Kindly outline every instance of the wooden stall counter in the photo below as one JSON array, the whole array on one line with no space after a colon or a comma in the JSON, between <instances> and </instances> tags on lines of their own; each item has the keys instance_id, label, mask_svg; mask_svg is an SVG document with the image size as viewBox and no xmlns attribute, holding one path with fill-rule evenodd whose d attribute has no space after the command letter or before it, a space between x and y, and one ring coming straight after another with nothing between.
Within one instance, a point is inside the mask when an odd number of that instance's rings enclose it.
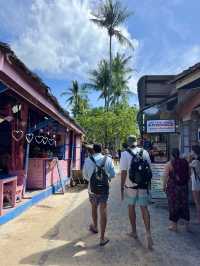
<instances>
[{"instance_id":1,"label":"wooden stall counter","mask_svg":"<svg viewBox=\"0 0 200 266\"><path fill-rule=\"evenodd\" d=\"M50 158L32 158L30 159L29 160L29 165L27 181L27 188L32 190L33 189L44 189L49 187L58 182L59 178L59 173L57 168L56 159L57 158L48 159ZM59 164L62 170L63 176L67 177L68 168L68 164L67 160L59 160Z\"/></svg>"},{"instance_id":2,"label":"wooden stall counter","mask_svg":"<svg viewBox=\"0 0 200 266\"><path fill-rule=\"evenodd\" d=\"M4 176L0 175L0 217L3 213L3 201L4 195L6 191L5 190L5 186L6 184L10 184L11 186L11 190L10 190L12 202L12 207L15 207L16 203L16 196L17 180L17 176L12 176L6 175Z\"/></svg>"}]
</instances>

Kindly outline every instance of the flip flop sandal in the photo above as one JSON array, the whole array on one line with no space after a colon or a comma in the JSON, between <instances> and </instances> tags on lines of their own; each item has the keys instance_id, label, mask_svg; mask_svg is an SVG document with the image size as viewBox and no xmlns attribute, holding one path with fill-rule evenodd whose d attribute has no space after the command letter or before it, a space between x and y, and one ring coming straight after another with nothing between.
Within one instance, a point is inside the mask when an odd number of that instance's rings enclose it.
<instances>
[{"instance_id":1,"label":"flip flop sandal","mask_svg":"<svg viewBox=\"0 0 200 266\"><path fill-rule=\"evenodd\" d=\"M111 240L108 239L104 239L106 240L101 240L100 242L100 246L105 246L107 244L109 244L107 243Z\"/></svg>"},{"instance_id":2,"label":"flip flop sandal","mask_svg":"<svg viewBox=\"0 0 200 266\"><path fill-rule=\"evenodd\" d=\"M178 232L178 229L176 227L170 226L169 225L168 230L174 232Z\"/></svg>"},{"instance_id":3,"label":"flip flop sandal","mask_svg":"<svg viewBox=\"0 0 200 266\"><path fill-rule=\"evenodd\" d=\"M89 231L93 233L94 234L98 234L98 230L95 229L93 225L90 225L89 227Z\"/></svg>"}]
</instances>

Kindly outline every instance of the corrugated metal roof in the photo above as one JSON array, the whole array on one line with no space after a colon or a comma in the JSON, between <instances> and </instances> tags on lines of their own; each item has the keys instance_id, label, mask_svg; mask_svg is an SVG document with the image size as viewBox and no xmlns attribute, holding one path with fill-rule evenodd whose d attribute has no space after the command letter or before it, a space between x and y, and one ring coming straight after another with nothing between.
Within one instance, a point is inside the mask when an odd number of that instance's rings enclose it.
<instances>
[{"instance_id":1,"label":"corrugated metal roof","mask_svg":"<svg viewBox=\"0 0 200 266\"><path fill-rule=\"evenodd\" d=\"M200 70L200 63L198 63L194 65L183 71L179 74L175 76L175 78L170 81L170 83L174 83L179 80L188 75L198 70Z\"/></svg>"}]
</instances>

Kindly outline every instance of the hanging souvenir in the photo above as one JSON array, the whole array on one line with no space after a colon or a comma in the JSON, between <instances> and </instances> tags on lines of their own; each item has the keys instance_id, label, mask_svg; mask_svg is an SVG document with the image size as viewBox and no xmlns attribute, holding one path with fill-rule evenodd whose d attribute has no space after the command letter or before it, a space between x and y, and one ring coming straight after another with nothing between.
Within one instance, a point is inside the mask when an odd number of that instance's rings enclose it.
<instances>
[{"instance_id":1,"label":"hanging souvenir","mask_svg":"<svg viewBox=\"0 0 200 266\"><path fill-rule=\"evenodd\" d=\"M41 144L43 141L43 136L39 135L37 136L35 136L35 140L37 144Z\"/></svg>"},{"instance_id":2,"label":"hanging souvenir","mask_svg":"<svg viewBox=\"0 0 200 266\"><path fill-rule=\"evenodd\" d=\"M25 133L21 130L13 130L12 132L12 136L14 140L18 142L19 141L23 138L24 134Z\"/></svg>"},{"instance_id":3,"label":"hanging souvenir","mask_svg":"<svg viewBox=\"0 0 200 266\"><path fill-rule=\"evenodd\" d=\"M50 146L53 146L55 144L55 140L53 139L48 139L48 142Z\"/></svg>"},{"instance_id":4,"label":"hanging souvenir","mask_svg":"<svg viewBox=\"0 0 200 266\"><path fill-rule=\"evenodd\" d=\"M47 137L43 137L42 143L45 145L46 145L49 139Z\"/></svg>"},{"instance_id":5,"label":"hanging souvenir","mask_svg":"<svg viewBox=\"0 0 200 266\"><path fill-rule=\"evenodd\" d=\"M12 107L12 111L14 114L19 112L21 109L21 105L19 104L20 105L16 105Z\"/></svg>"},{"instance_id":6,"label":"hanging souvenir","mask_svg":"<svg viewBox=\"0 0 200 266\"><path fill-rule=\"evenodd\" d=\"M33 141L34 137L34 134L32 133L27 133L26 136L26 140L29 144Z\"/></svg>"},{"instance_id":7,"label":"hanging souvenir","mask_svg":"<svg viewBox=\"0 0 200 266\"><path fill-rule=\"evenodd\" d=\"M19 127L19 112L21 109L21 105L15 105L12 109L13 113L16 113L17 114L16 121L16 129L14 130L12 130L12 138L16 141L18 142L19 141L23 138L24 134L24 133Z\"/></svg>"}]
</instances>

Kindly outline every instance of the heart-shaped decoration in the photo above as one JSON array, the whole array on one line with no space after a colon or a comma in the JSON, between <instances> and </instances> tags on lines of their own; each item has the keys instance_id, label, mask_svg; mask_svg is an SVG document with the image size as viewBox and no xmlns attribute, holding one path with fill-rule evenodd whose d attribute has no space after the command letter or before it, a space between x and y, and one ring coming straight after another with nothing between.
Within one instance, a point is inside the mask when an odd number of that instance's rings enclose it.
<instances>
[{"instance_id":1,"label":"heart-shaped decoration","mask_svg":"<svg viewBox=\"0 0 200 266\"><path fill-rule=\"evenodd\" d=\"M12 136L14 140L18 142L19 141L23 138L24 134L25 133L21 130L13 130L12 132Z\"/></svg>"},{"instance_id":2,"label":"heart-shaped decoration","mask_svg":"<svg viewBox=\"0 0 200 266\"><path fill-rule=\"evenodd\" d=\"M34 135L33 133L29 133L27 134L26 135L26 140L29 144L33 141Z\"/></svg>"},{"instance_id":3,"label":"heart-shaped decoration","mask_svg":"<svg viewBox=\"0 0 200 266\"><path fill-rule=\"evenodd\" d=\"M53 139L48 139L48 141L49 145L53 146L55 144L55 140Z\"/></svg>"},{"instance_id":4,"label":"heart-shaped decoration","mask_svg":"<svg viewBox=\"0 0 200 266\"><path fill-rule=\"evenodd\" d=\"M43 136L38 135L38 136L35 137L35 140L37 144L41 144L43 140Z\"/></svg>"},{"instance_id":5,"label":"heart-shaped decoration","mask_svg":"<svg viewBox=\"0 0 200 266\"><path fill-rule=\"evenodd\" d=\"M42 142L45 146L47 144L48 140L48 138L47 137L43 137L43 141Z\"/></svg>"}]
</instances>

